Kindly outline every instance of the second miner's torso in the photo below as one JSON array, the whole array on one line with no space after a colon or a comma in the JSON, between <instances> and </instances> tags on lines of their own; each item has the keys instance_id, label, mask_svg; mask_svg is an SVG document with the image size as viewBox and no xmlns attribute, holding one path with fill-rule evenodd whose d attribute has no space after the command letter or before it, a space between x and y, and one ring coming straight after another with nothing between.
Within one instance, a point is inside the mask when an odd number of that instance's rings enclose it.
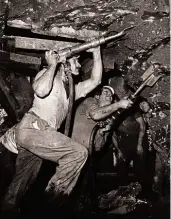
<instances>
[{"instance_id":1,"label":"second miner's torso","mask_svg":"<svg viewBox=\"0 0 171 219\"><path fill-rule=\"evenodd\" d=\"M43 98L39 98L35 93L34 98L33 107L29 110L35 113L38 116L48 122L48 124L52 127L56 129L60 128L61 124L64 120L68 112L68 109L69 99L67 99L67 97L63 82L61 78L57 76L54 78L53 87L50 93L47 97Z\"/></svg>"}]
</instances>

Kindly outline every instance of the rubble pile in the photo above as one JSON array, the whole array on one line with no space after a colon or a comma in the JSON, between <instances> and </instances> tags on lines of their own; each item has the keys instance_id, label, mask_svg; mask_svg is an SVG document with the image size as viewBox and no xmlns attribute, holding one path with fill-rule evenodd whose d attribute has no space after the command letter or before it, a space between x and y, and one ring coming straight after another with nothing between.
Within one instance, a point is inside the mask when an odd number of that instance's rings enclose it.
<instances>
[{"instance_id":1,"label":"rubble pile","mask_svg":"<svg viewBox=\"0 0 171 219\"><path fill-rule=\"evenodd\" d=\"M110 191L109 193L105 194L102 195L98 197L99 207L101 210L106 211L113 211L113 213L120 214L126 214L134 210L135 210L137 204L141 203L140 202L148 204L146 202L139 200L136 198L140 192L141 190L141 185L138 183L131 183L127 186L121 186L116 190Z\"/></svg>"},{"instance_id":2,"label":"rubble pile","mask_svg":"<svg viewBox=\"0 0 171 219\"><path fill-rule=\"evenodd\" d=\"M3 108L0 108L0 125L4 122L4 118L7 117L7 114Z\"/></svg>"}]
</instances>

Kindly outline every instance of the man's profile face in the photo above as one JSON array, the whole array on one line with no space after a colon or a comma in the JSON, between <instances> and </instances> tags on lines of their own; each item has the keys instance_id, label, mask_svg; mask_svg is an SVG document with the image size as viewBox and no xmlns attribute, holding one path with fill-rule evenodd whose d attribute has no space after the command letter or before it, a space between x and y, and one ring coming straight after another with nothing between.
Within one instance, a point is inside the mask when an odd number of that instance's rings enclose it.
<instances>
[{"instance_id":1,"label":"man's profile face","mask_svg":"<svg viewBox=\"0 0 171 219\"><path fill-rule=\"evenodd\" d=\"M113 99L113 95L110 89L106 88L102 88L102 91L99 97L100 104L103 106L108 105L110 105L112 103Z\"/></svg>"},{"instance_id":2,"label":"man's profile face","mask_svg":"<svg viewBox=\"0 0 171 219\"><path fill-rule=\"evenodd\" d=\"M71 68L72 74L77 75L79 75L79 70L81 67L80 63L78 61L78 57L73 57L69 59L70 66Z\"/></svg>"}]
</instances>

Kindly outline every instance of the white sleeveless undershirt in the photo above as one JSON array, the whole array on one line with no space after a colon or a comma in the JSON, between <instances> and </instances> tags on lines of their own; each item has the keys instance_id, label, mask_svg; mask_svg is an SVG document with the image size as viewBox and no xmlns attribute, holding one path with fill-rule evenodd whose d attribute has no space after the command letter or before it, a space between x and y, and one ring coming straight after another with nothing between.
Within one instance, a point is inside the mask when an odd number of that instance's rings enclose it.
<instances>
[{"instance_id":1,"label":"white sleeveless undershirt","mask_svg":"<svg viewBox=\"0 0 171 219\"><path fill-rule=\"evenodd\" d=\"M53 86L53 87L50 93L47 97L43 98L39 98L35 93L33 104L33 107L29 110L33 112L41 118L48 122L49 125L57 130L58 129L60 128L61 124L64 120L65 119L68 112L69 99L67 99L67 97L63 82L61 78L56 76L54 79Z\"/></svg>"}]
</instances>

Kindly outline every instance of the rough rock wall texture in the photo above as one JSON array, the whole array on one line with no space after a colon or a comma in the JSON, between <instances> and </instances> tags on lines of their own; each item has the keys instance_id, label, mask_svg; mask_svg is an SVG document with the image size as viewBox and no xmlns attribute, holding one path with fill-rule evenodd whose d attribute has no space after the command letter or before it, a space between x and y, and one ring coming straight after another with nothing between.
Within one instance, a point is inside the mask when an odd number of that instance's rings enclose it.
<instances>
[{"instance_id":1,"label":"rough rock wall texture","mask_svg":"<svg viewBox=\"0 0 171 219\"><path fill-rule=\"evenodd\" d=\"M0 97L1 104L2 106L5 110L8 115L11 114L9 110L9 106L5 104L7 97L7 95L10 96L10 99L12 107L15 112L15 115L10 115L10 119L12 119L12 117L16 117L16 120L19 121L23 116L29 110L32 105L33 100L34 92L31 85L27 79L26 78L26 77L20 74L16 73L12 71L0 69L1 79L4 83L4 88L3 88L6 92L6 99L4 96Z\"/></svg>"},{"instance_id":2,"label":"rough rock wall texture","mask_svg":"<svg viewBox=\"0 0 171 219\"><path fill-rule=\"evenodd\" d=\"M135 84L139 81L140 77L144 72L148 68L152 62L157 62L161 64L163 76L157 83L153 88L147 88L143 91L142 95L147 98L148 101L153 104L154 110L154 116L151 120L150 125L154 135L159 136L159 133L164 132L161 130L165 129L166 130L165 134L160 135L163 142L165 142L165 146L169 147L169 139L166 133L170 132L169 131L169 123L170 115L169 117L170 99L170 58L169 51L170 47L169 28L169 1L134 1L139 7L138 15L129 15L121 20L119 26L119 22L115 22L108 28L118 31L123 28L131 24L137 24L137 27L129 33L128 39L119 43L113 48L111 50L115 58L115 61L118 65L124 78L130 86L134 87Z\"/></svg>"},{"instance_id":3,"label":"rough rock wall texture","mask_svg":"<svg viewBox=\"0 0 171 219\"><path fill-rule=\"evenodd\" d=\"M81 39L88 38L94 36L98 36L102 31L106 31L107 27L114 21L123 16L130 14L135 14L138 8L134 7L129 7L121 6L119 7L114 4L112 0L104 1L105 0L97 1L89 1L77 0L73 1L43 0L45 1L35 0L34 2L30 0L20 1L22 0L16 0L12 1L9 1L9 22L14 25L21 24L31 28L35 32L39 32L50 35L58 35L78 38Z\"/></svg>"},{"instance_id":4,"label":"rough rock wall texture","mask_svg":"<svg viewBox=\"0 0 171 219\"><path fill-rule=\"evenodd\" d=\"M8 17L8 6L7 2L6 2L3 0L1 0L0 3L0 37L3 35L5 27L5 22L7 21Z\"/></svg>"},{"instance_id":5,"label":"rough rock wall texture","mask_svg":"<svg viewBox=\"0 0 171 219\"><path fill-rule=\"evenodd\" d=\"M129 85L133 87L139 81L140 77L149 66L151 62L159 62L163 70L163 76L153 88L148 88L141 94L159 110L155 113L155 117L151 120L153 130L158 130L168 125L169 121L169 112L167 108L170 99L169 84L170 79L169 58L170 39L169 30L169 0L95 0L8 0L0 0L0 14L1 34L3 33L4 27L4 19L9 22L9 25L27 28L34 32L38 32L42 34L64 36L70 38L85 39L89 37L97 36L105 32L118 32L129 26L136 25L136 27L130 31L127 37L123 40L114 45L110 44L103 52L108 59L105 59L105 66L113 66L111 60L115 61L123 76Z\"/></svg>"}]
</instances>

